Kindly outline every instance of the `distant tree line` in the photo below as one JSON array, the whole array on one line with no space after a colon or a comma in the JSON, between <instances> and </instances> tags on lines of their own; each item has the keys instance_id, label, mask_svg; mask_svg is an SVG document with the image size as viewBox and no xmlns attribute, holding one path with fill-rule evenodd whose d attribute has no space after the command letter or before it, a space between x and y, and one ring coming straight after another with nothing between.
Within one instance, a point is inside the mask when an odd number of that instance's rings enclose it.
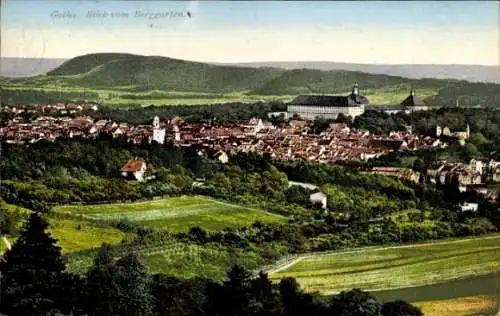
<instances>
[{"instance_id":1,"label":"distant tree line","mask_svg":"<svg viewBox=\"0 0 500 316\"><path fill-rule=\"evenodd\" d=\"M245 103L238 102L207 105L189 105L151 106L139 108L134 108L126 110L107 107L100 107L92 116L97 119L108 119L119 122L126 122L132 124L149 124L154 116L158 116L163 122L176 116L180 116L188 122L207 122L217 123L234 122L242 120L248 120L254 117L259 118L267 118L267 112L286 111L286 104L276 101L274 102L267 102Z\"/></svg>"},{"instance_id":2,"label":"distant tree line","mask_svg":"<svg viewBox=\"0 0 500 316\"><path fill-rule=\"evenodd\" d=\"M90 101L96 101L99 97L98 93L92 92L80 92L56 90L40 90L18 89L0 89L0 101L2 106L20 106L34 104L47 104L71 102L78 103L87 103Z\"/></svg>"}]
</instances>

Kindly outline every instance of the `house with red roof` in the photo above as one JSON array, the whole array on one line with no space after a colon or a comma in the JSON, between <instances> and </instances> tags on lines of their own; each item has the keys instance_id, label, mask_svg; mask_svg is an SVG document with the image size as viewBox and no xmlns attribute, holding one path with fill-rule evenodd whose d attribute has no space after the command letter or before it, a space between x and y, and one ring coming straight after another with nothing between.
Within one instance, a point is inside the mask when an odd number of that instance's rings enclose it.
<instances>
[{"instance_id":1,"label":"house with red roof","mask_svg":"<svg viewBox=\"0 0 500 316\"><path fill-rule=\"evenodd\" d=\"M122 175L128 179L134 179L138 181L144 181L145 179L144 175L146 171L146 165L145 160L141 158L135 157L135 158L128 161L121 169Z\"/></svg>"}]
</instances>

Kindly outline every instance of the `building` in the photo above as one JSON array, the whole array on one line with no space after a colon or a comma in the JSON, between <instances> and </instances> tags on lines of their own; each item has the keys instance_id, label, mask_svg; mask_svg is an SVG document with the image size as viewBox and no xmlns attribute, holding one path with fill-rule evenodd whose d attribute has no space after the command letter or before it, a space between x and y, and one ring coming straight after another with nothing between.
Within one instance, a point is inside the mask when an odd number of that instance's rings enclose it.
<instances>
[{"instance_id":1,"label":"building","mask_svg":"<svg viewBox=\"0 0 500 316\"><path fill-rule=\"evenodd\" d=\"M466 130L464 131L456 131L452 132L448 127L441 128L441 126L437 125L436 128L436 137L440 137L442 135L450 137L455 137L462 141L468 140L470 137L470 127L468 123L466 125Z\"/></svg>"},{"instance_id":2,"label":"building","mask_svg":"<svg viewBox=\"0 0 500 316\"><path fill-rule=\"evenodd\" d=\"M219 161L220 163L225 164L229 162L229 156L223 151L219 151L214 154L213 159L215 159Z\"/></svg>"},{"instance_id":3,"label":"building","mask_svg":"<svg viewBox=\"0 0 500 316\"><path fill-rule=\"evenodd\" d=\"M317 118L332 119L336 119L340 113L348 116L355 117L363 114L365 110L365 106L369 104L368 98L360 95L358 83L354 84L351 95L345 96L312 95L301 95L299 96L287 106L288 117L292 117L296 115L307 120L313 120Z\"/></svg>"},{"instance_id":4,"label":"building","mask_svg":"<svg viewBox=\"0 0 500 316\"><path fill-rule=\"evenodd\" d=\"M396 178L402 180L410 181L418 183L420 178L420 173L414 171L410 169L405 168L389 167L375 167L373 168L372 169L372 173Z\"/></svg>"},{"instance_id":5,"label":"building","mask_svg":"<svg viewBox=\"0 0 500 316\"><path fill-rule=\"evenodd\" d=\"M160 126L160 122L158 116L155 116L153 120L153 135L152 140L158 142L159 144L163 144L165 139L165 135L166 129L161 127Z\"/></svg>"},{"instance_id":6,"label":"building","mask_svg":"<svg viewBox=\"0 0 500 316\"><path fill-rule=\"evenodd\" d=\"M322 192L318 192L310 195L309 200L310 198L311 203L316 204L316 203L320 203L323 209L326 209L327 205L327 196Z\"/></svg>"},{"instance_id":7,"label":"building","mask_svg":"<svg viewBox=\"0 0 500 316\"><path fill-rule=\"evenodd\" d=\"M130 160L121 168L122 176L126 177L128 179L134 179L138 181L144 181L145 178L144 175L146 171L146 165L145 161L141 158L135 157L135 158Z\"/></svg>"},{"instance_id":8,"label":"building","mask_svg":"<svg viewBox=\"0 0 500 316\"><path fill-rule=\"evenodd\" d=\"M404 108L406 110L409 112L420 111L424 111L428 110L428 106L416 95L416 90L412 89L410 94L401 104Z\"/></svg>"},{"instance_id":9,"label":"building","mask_svg":"<svg viewBox=\"0 0 500 316\"><path fill-rule=\"evenodd\" d=\"M371 109L375 110L389 114L395 114L403 112L407 114L416 111L425 111L430 109L431 107L427 106L416 94L416 90L412 89L409 96L399 104L391 104L377 105L371 108Z\"/></svg>"},{"instance_id":10,"label":"building","mask_svg":"<svg viewBox=\"0 0 500 316\"><path fill-rule=\"evenodd\" d=\"M464 203L460 205L461 211L464 212L477 212L478 208L478 203L472 203L464 202Z\"/></svg>"}]
</instances>

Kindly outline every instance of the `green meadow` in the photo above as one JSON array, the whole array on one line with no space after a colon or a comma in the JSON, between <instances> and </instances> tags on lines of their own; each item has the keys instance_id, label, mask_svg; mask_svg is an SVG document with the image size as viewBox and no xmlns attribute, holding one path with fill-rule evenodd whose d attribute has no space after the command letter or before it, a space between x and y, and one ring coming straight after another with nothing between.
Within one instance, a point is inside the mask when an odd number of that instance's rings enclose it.
<instances>
[{"instance_id":1,"label":"green meadow","mask_svg":"<svg viewBox=\"0 0 500 316\"><path fill-rule=\"evenodd\" d=\"M57 244L61 247L64 254L73 252L92 249L100 247L102 243L117 244L128 237L130 234L125 233L116 228L84 219L59 217L55 214L46 217L49 226L48 230L57 241ZM18 222L17 225L20 229L24 224L25 219L29 216L29 210L27 209L8 204L5 205L8 212L12 212L17 209L22 215L24 220ZM5 244L2 240L0 243L0 254L7 250ZM5 236L13 245L17 237L12 236Z\"/></svg>"},{"instance_id":2,"label":"green meadow","mask_svg":"<svg viewBox=\"0 0 500 316\"><path fill-rule=\"evenodd\" d=\"M354 288L362 288L369 291L385 290L427 285L500 271L500 234L478 238L453 240L402 246L358 249L342 252L312 254L300 257L293 262L271 273L271 278L276 280L285 277L295 277L306 291L317 291L327 294L335 293Z\"/></svg>"},{"instance_id":3,"label":"green meadow","mask_svg":"<svg viewBox=\"0 0 500 316\"><path fill-rule=\"evenodd\" d=\"M128 236L131 236L132 234L125 233L116 228L104 225L100 225L83 219L69 218L60 218L48 217L49 226L48 230L57 241L57 243L62 249L63 254L72 253L70 252L99 248L103 242L104 243L114 245L119 243Z\"/></svg>"},{"instance_id":4,"label":"green meadow","mask_svg":"<svg viewBox=\"0 0 500 316\"><path fill-rule=\"evenodd\" d=\"M173 232L186 232L192 227L197 226L209 231L213 231L227 227L239 227L248 226L257 221L265 223L280 222L286 221L285 217L259 210L223 202L203 197L191 197L183 196L136 203L75 206L76 205L55 207L55 212L61 212L80 215L96 220L105 221L117 221L124 220L134 222L144 226L167 230Z\"/></svg>"}]
</instances>

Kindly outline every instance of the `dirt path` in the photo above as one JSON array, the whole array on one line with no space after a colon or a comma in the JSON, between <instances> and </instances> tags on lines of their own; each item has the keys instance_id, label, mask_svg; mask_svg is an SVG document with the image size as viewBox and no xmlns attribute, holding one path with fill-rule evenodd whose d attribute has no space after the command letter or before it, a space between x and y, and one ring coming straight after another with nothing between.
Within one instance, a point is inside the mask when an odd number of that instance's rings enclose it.
<instances>
[{"instance_id":1,"label":"dirt path","mask_svg":"<svg viewBox=\"0 0 500 316\"><path fill-rule=\"evenodd\" d=\"M272 269L266 271L267 274L271 274L279 272L285 270L290 267L296 264L305 258L306 257L303 256L296 258L289 262L285 264Z\"/></svg>"}]
</instances>

